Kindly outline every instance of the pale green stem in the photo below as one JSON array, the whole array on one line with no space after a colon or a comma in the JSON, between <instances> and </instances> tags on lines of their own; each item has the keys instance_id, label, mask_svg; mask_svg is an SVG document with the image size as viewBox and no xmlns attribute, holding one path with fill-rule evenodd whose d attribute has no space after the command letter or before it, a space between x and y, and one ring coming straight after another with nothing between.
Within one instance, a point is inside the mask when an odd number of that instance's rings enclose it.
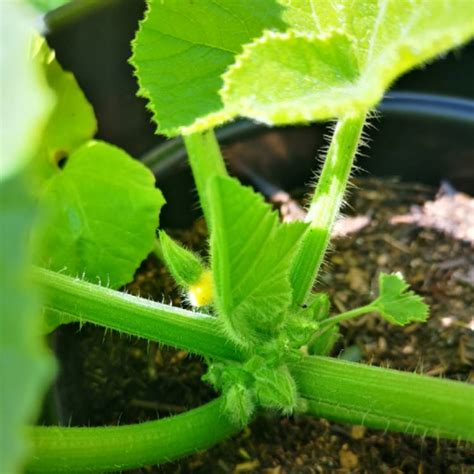
<instances>
[{"instance_id":1,"label":"pale green stem","mask_svg":"<svg viewBox=\"0 0 474 474\"><path fill-rule=\"evenodd\" d=\"M306 357L300 362L289 367L298 387L300 395L308 400L308 413L335 421L362 425L372 428L427 436L474 441L474 386L464 383L377 367L324 357Z\"/></svg>"},{"instance_id":2,"label":"pale green stem","mask_svg":"<svg viewBox=\"0 0 474 474\"><path fill-rule=\"evenodd\" d=\"M301 362L289 366L302 397L309 400L309 413L333 420L365 425L370 427L458 439L472 440L474 436L474 414L471 410L474 397L474 387L461 383L426 376L379 368L322 357L305 357ZM35 279L43 293L49 309L73 317L157 341L212 358L244 361L248 356L228 341L214 318L197 316L187 311L169 307L104 288L85 282L44 270L36 269ZM362 310L358 308L346 314Z\"/></svg>"},{"instance_id":3,"label":"pale green stem","mask_svg":"<svg viewBox=\"0 0 474 474\"><path fill-rule=\"evenodd\" d=\"M176 347L198 354L219 359L243 359L243 355L224 335L216 318L133 296L43 269L34 268L34 279L42 292L45 308L62 319L70 320L75 319L79 321L92 323L115 330Z\"/></svg>"},{"instance_id":4,"label":"pale green stem","mask_svg":"<svg viewBox=\"0 0 474 474\"><path fill-rule=\"evenodd\" d=\"M295 307L304 303L317 276L328 246L332 229L341 207L365 120L365 115L342 118L337 124L324 164L323 168L308 211L307 220L311 225L303 239L301 247L296 257L291 273L291 281L294 289L293 303Z\"/></svg>"},{"instance_id":5,"label":"pale green stem","mask_svg":"<svg viewBox=\"0 0 474 474\"><path fill-rule=\"evenodd\" d=\"M210 225L210 214L208 202L208 186L211 179L215 176L227 176L227 172L221 152L213 130L187 135L183 137L194 179L197 188L201 206L207 223Z\"/></svg>"},{"instance_id":6,"label":"pale green stem","mask_svg":"<svg viewBox=\"0 0 474 474\"><path fill-rule=\"evenodd\" d=\"M239 431L237 427L223 414L223 400L220 398L207 404L179 415L153 421L130 425L92 428L72 427L40 427L30 428L28 432L33 446L32 456L27 466L27 472L53 473L58 472L115 472L168 462L194 452L207 448Z\"/></svg>"},{"instance_id":7,"label":"pale green stem","mask_svg":"<svg viewBox=\"0 0 474 474\"><path fill-rule=\"evenodd\" d=\"M339 322L351 319L361 315L377 311L377 308L371 305L365 305L367 306L360 307L328 318L324 320L320 323L320 329L325 329Z\"/></svg>"}]
</instances>

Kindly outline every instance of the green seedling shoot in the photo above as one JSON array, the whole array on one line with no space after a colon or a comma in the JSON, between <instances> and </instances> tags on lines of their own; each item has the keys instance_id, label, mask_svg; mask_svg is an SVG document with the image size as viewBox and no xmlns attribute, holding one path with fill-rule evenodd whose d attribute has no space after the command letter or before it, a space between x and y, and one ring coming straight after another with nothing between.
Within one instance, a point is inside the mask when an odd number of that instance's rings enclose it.
<instances>
[{"instance_id":1,"label":"green seedling shoot","mask_svg":"<svg viewBox=\"0 0 474 474\"><path fill-rule=\"evenodd\" d=\"M2 379L6 387L1 406L1 470L9 472L87 472L117 471L165 462L208 447L240 430L262 411L284 416L298 413L417 435L474 441L473 387L462 383L353 363L327 357L338 335L338 323L368 313L398 325L427 321L428 307L398 273L379 275L378 296L369 304L337 315L316 283L342 203L367 119L395 78L474 37L474 1L454 0L263 0L237 2L228 0L148 0L148 9L133 42L132 66L159 133L170 137L183 135L202 210L209 229L209 255L194 254L160 230L158 252L194 311L137 298L117 290L131 280L140 263L156 246L157 219L164 200L149 169L119 148L93 138L97 126L94 113L71 73L63 70L44 41L34 33L27 6L14 3L5 10L21 49L9 57L2 83L21 76L15 103L2 105L2 114L22 105L29 111L11 126L1 185L1 223L7 234L1 255L2 327L0 343ZM42 340L44 333L68 322L90 323L178 348L203 356L209 368L204 378L221 394L214 401L180 415L135 425L91 428L30 426L37 414L44 391L54 375L54 363ZM228 175L213 129L240 116L273 125L302 124L314 121L336 121L333 136L311 198L305 222L283 223L262 196ZM30 2L45 9L66 2ZM94 1L83 1L84 9L94 8Z\"/></svg>"}]
</instances>

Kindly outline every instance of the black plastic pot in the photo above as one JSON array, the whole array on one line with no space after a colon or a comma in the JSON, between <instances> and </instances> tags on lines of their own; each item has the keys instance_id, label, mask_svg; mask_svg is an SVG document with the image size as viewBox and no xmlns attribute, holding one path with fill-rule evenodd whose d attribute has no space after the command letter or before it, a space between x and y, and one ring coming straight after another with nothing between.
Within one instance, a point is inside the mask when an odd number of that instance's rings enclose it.
<instances>
[{"instance_id":1,"label":"black plastic pot","mask_svg":"<svg viewBox=\"0 0 474 474\"><path fill-rule=\"evenodd\" d=\"M444 180L449 181L455 188L474 193L474 102L452 98L418 94L392 93L380 105L378 117L370 120L374 127L368 129L371 149L363 151L368 155L358 159L358 164L364 171L356 172L378 176L399 176L401 180L425 183L437 186ZM301 187L311 179L318 164L315 159L324 143L329 126L316 124L305 127L288 127L271 129L248 121L239 121L220 129L217 133L232 173L245 181L268 190L269 184L287 191ZM161 225L167 228L185 228L200 214L195 189L182 140L177 138L162 144L141 158L155 172L158 184L168 201L162 212ZM56 414L50 418L66 425L72 417L74 424L88 424L87 405L82 402L81 363L77 360L76 349L81 334L73 324L58 329L54 337L54 343L61 366L61 373L56 383L53 397Z\"/></svg>"},{"instance_id":2,"label":"black plastic pot","mask_svg":"<svg viewBox=\"0 0 474 474\"><path fill-rule=\"evenodd\" d=\"M370 147L362 150L363 155L358 160L358 175L364 174L381 177L396 176L405 181L419 182L436 186L442 181L449 181L457 190L474 193L474 101L457 98L416 93L390 92L380 105L377 112L369 121L371 127L366 128ZM231 172L243 180L258 186L262 178L267 182L288 191L308 183L320 165L314 157L321 155L321 148L328 142L325 138L330 132L328 125L316 124L304 127L269 128L243 119L216 131ZM162 216L162 225L174 227L186 227L192 219L199 215L193 181L187 163L186 153L182 140L178 138L169 141L153 149L142 157L142 161L154 171L158 185L163 191L167 200Z\"/></svg>"},{"instance_id":3,"label":"black plastic pot","mask_svg":"<svg viewBox=\"0 0 474 474\"><path fill-rule=\"evenodd\" d=\"M145 108L145 99L136 97L137 85L131 65L127 61L131 55L130 44L138 27L139 20L143 17L146 6L145 0L103 0L99 8L86 15L80 15L61 24L57 19L65 14L50 14L48 41L55 50L60 63L68 70L72 71L94 108L99 124L98 137L123 148L134 156L139 156L164 139L154 134L155 127L151 120L150 114ZM470 43L446 55L442 61L435 61L426 68L417 68L396 81L397 90L437 93L442 94L457 94L474 100L474 90L472 78L474 69L474 40ZM61 9L74 11L76 2L69 2Z\"/></svg>"}]
</instances>

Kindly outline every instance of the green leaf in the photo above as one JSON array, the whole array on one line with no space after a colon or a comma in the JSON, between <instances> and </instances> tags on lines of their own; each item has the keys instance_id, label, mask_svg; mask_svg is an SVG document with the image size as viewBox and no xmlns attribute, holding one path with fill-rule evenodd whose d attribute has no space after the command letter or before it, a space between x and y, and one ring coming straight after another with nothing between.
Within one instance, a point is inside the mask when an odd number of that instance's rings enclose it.
<instances>
[{"instance_id":1,"label":"green leaf","mask_svg":"<svg viewBox=\"0 0 474 474\"><path fill-rule=\"evenodd\" d=\"M444 52L469 40L474 34L474 2L463 0L348 0L280 0L286 7L284 18L290 30L284 33L265 32L262 37L245 46L235 62L224 75L224 87L221 92L226 111L232 116L241 115L272 124L285 124L335 118L347 114L365 113L376 105L392 82L406 71L435 57Z\"/></svg>"},{"instance_id":2,"label":"green leaf","mask_svg":"<svg viewBox=\"0 0 474 474\"><path fill-rule=\"evenodd\" d=\"M82 275L90 281L99 282L112 288L116 288L132 280L135 270L153 248L159 212L164 202L161 192L154 187L154 177L147 168L120 149L102 142L92 141L73 152L63 170L48 181L41 197L41 204L50 210L38 238L39 243L37 258L43 265L57 271L65 269L72 276Z\"/></svg>"},{"instance_id":3,"label":"green leaf","mask_svg":"<svg viewBox=\"0 0 474 474\"><path fill-rule=\"evenodd\" d=\"M284 330L285 335L292 347L298 349L304 345L307 344L311 337L319 328L319 324L313 320L311 320L298 313L292 315L287 320Z\"/></svg>"},{"instance_id":4,"label":"green leaf","mask_svg":"<svg viewBox=\"0 0 474 474\"><path fill-rule=\"evenodd\" d=\"M31 49L38 39L35 35L34 28L34 17L31 11L18 2L8 2L2 4L1 25L0 58L2 70L0 81L2 95L0 103L0 115L2 119L0 130L1 156L0 180L5 179L19 171L29 160L36 149L49 111L53 105L53 96L47 87L43 72L38 62L32 60Z\"/></svg>"},{"instance_id":5,"label":"green leaf","mask_svg":"<svg viewBox=\"0 0 474 474\"><path fill-rule=\"evenodd\" d=\"M164 230L159 232L161 247L166 266L177 283L186 289L197 282L205 270L205 266L203 265L202 261L198 255L186 249L169 237Z\"/></svg>"},{"instance_id":6,"label":"green leaf","mask_svg":"<svg viewBox=\"0 0 474 474\"><path fill-rule=\"evenodd\" d=\"M308 304L289 312L285 322L284 332L290 343L293 347L298 348L308 343L313 335L319 328L319 321L327 318L329 311L329 297L324 293L317 293L310 296Z\"/></svg>"},{"instance_id":7,"label":"green leaf","mask_svg":"<svg viewBox=\"0 0 474 474\"><path fill-rule=\"evenodd\" d=\"M235 179L216 176L211 182L210 188L211 226L211 254L215 296L218 312L230 337L236 342L245 346L260 341L269 339L277 330L291 301L292 293L289 278L290 266L302 235L308 226L303 223L279 224L277 213L271 210L271 206L263 202L262 196L243 186Z\"/></svg>"},{"instance_id":8,"label":"green leaf","mask_svg":"<svg viewBox=\"0 0 474 474\"><path fill-rule=\"evenodd\" d=\"M236 2L232 0L169 0L165 2L158 0L148 0L149 8L133 43L133 54L131 62L135 68L140 87L139 94L149 100L149 107L159 128L159 132L170 136L211 127L224 121L226 115L219 93L223 83L221 76L241 50L242 45L261 35L264 29L283 29L285 25L280 19L282 8L275 0L259 0Z\"/></svg>"},{"instance_id":9,"label":"green leaf","mask_svg":"<svg viewBox=\"0 0 474 474\"><path fill-rule=\"evenodd\" d=\"M224 410L234 424L241 427L248 425L255 410L255 403L252 391L245 386L240 384L232 384L225 392L225 399Z\"/></svg>"},{"instance_id":10,"label":"green leaf","mask_svg":"<svg viewBox=\"0 0 474 474\"><path fill-rule=\"evenodd\" d=\"M263 36L246 48L225 76L226 85L222 92L228 110L235 110L234 115L248 116L263 122L272 124L306 122L313 120L330 118L344 114L348 106L348 97L354 104L357 100L354 89L354 84L358 76L358 67L350 40L343 34L336 32L323 37L293 32L283 33L266 32ZM366 107L361 102L360 109Z\"/></svg>"},{"instance_id":11,"label":"green leaf","mask_svg":"<svg viewBox=\"0 0 474 474\"><path fill-rule=\"evenodd\" d=\"M28 239L34 219L34 203L21 176L16 176L0 182L0 226L1 230L0 249L0 375L2 387L2 395L0 399L0 473L18 473L29 448L22 431L23 426L34 421L39 412L43 394L54 373L54 361L41 339L38 297L29 280L29 264Z\"/></svg>"},{"instance_id":12,"label":"green leaf","mask_svg":"<svg viewBox=\"0 0 474 474\"><path fill-rule=\"evenodd\" d=\"M93 109L90 105L72 73L64 71L55 58L55 53L48 48L45 39L40 39L37 44L37 58L42 62L48 85L55 92L56 102L43 133L38 155L35 165L38 171L43 173L43 177L48 177L60 171L56 164L63 158L67 158L73 151L93 137L97 129L97 124Z\"/></svg>"},{"instance_id":13,"label":"green leaf","mask_svg":"<svg viewBox=\"0 0 474 474\"><path fill-rule=\"evenodd\" d=\"M33 423L40 410L43 395L55 372L54 359L47 350L40 334L40 325L38 296L30 281L30 254L28 250L28 240L35 217L35 205L31 195L31 183L25 184L21 171L31 158L38 143L39 135L50 108L52 98L45 84L41 69L32 60L29 49L33 40L33 26L31 12L18 2L4 2L1 7L0 21L1 25L0 57L2 70L0 75L2 96L0 101L2 122L0 139L1 147L0 188L0 376L1 383L0 410L0 472L11 474L22 472L30 447L24 431L25 425Z\"/></svg>"},{"instance_id":14,"label":"green leaf","mask_svg":"<svg viewBox=\"0 0 474 474\"><path fill-rule=\"evenodd\" d=\"M325 293L314 293L309 296L307 304L303 307L302 313L309 319L318 322L322 321L328 317L330 308L330 303L328 295Z\"/></svg>"},{"instance_id":15,"label":"green leaf","mask_svg":"<svg viewBox=\"0 0 474 474\"><path fill-rule=\"evenodd\" d=\"M409 286L399 273L389 274L381 273L379 277L379 296L370 306L380 313L385 319L394 324L401 325L405 325L411 322L416 321L424 322L428 318L429 312L429 307L424 303L422 298L411 290L408 290Z\"/></svg>"},{"instance_id":16,"label":"green leaf","mask_svg":"<svg viewBox=\"0 0 474 474\"><path fill-rule=\"evenodd\" d=\"M339 332L339 325L335 324L324 331L320 334L315 336L308 344L308 353L311 355L329 356L335 344L341 336Z\"/></svg>"},{"instance_id":17,"label":"green leaf","mask_svg":"<svg viewBox=\"0 0 474 474\"><path fill-rule=\"evenodd\" d=\"M276 367L271 367L263 366L254 373L255 381L254 389L259 405L263 407L277 409L286 414L292 413L296 406L298 395L296 385L294 380L286 365Z\"/></svg>"}]
</instances>

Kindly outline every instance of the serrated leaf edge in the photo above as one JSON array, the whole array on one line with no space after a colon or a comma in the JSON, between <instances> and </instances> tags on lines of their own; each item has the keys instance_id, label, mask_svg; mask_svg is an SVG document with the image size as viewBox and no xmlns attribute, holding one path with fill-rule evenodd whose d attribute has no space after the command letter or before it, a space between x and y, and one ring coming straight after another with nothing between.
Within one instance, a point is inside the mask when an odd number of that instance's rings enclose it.
<instances>
[{"instance_id":1,"label":"serrated leaf edge","mask_svg":"<svg viewBox=\"0 0 474 474\"><path fill-rule=\"evenodd\" d=\"M379 296L372 304L375 310L381 314L388 321L393 324L401 326L414 322L425 322L429 316L429 306L425 303L423 298L412 289L400 272L390 273L385 273L381 272L379 276ZM423 313L416 317L410 317L407 321L401 322L392 316L392 313L385 310L385 305L378 301L383 298L382 287L383 287L382 282L384 276L395 276L400 280L402 287L399 293L399 300L409 298L413 301L419 303L423 306Z\"/></svg>"},{"instance_id":2,"label":"serrated leaf edge","mask_svg":"<svg viewBox=\"0 0 474 474\"><path fill-rule=\"evenodd\" d=\"M337 105L331 100L326 107L322 107L321 101L312 107L302 109L278 107L280 110L261 112L261 105L255 108L249 100L239 100L238 105L232 108L228 105L234 74L245 66L245 61L249 59L254 49L274 40L290 41L299 38L304 38L310 41L315 40L326 42L336 34L345 35L349 40L354 41L353 37L340 29L335 28L323 33L315 34L307 32L299 32L291 29L284 33L267 30L258 38L251 42L244 45L241 53L237 55L235 61L222 76L224 85L219 92L224 104L224 109L231 118L238 116L243 116L251 118L268 125L282 125L332 119L367 113L377 105L391 84L408 70L433 61L446 51L459 46L470 39L474 34L474 27L467 27L460 32L451 28L439 34L435 39L433 32L426 34L426 38L432 43L456 43L452 46L448 46L442 51L436 55L423 60L413 66L405 67L397 74L393 74L393 64L397 64L404 55L410 54L416 56L415 45L402 41L394 43L390 49L382 55L383 63L375 74L369 74L372 62L364 65L360 70L358 78L354 83L352 87L355 93L353 98L347 98Z\"/></svg>"},{"instance_id":3,"label":"serrated leaf edge","mask_svg":"<svg viewBox=\"0 0 474 474\"><path fill-rule=\"evenodd\" d=\"M315 33L299 32L295 30L289 30L283 33L270 30L266 30L261 36L250 43L244 45L241 53L237 55L235 61L222 76L224 85L219 92L223 101L225 110L234 118L239 115L249 117L267 125L272 125L296 123L309 123L310 121L332 119L341 116L347 116L358 115L363 111L370 109L369 103L363 100L354 99L353 102L359 104L351 110L348 110L346 103L339 107L330 106L332 111L338 111L334 113L329 113L325 111L321 111L321 102L313 108L301 110L294 109L290 109L283 113L278 111L262 114L259 110L260 107L254 108L250 101L239 100L238 106L232 108L228 106L230 92L233 80L233 75L245 66L245 62L252 54L254 49L275 40L290 41L294 39L305 39L309 41L315 40L325 42L329 41L333 36L338 35L345 36L352 41L352 37L345 32L336 28L323 33Z\"/></svg>"}]
</instances>

